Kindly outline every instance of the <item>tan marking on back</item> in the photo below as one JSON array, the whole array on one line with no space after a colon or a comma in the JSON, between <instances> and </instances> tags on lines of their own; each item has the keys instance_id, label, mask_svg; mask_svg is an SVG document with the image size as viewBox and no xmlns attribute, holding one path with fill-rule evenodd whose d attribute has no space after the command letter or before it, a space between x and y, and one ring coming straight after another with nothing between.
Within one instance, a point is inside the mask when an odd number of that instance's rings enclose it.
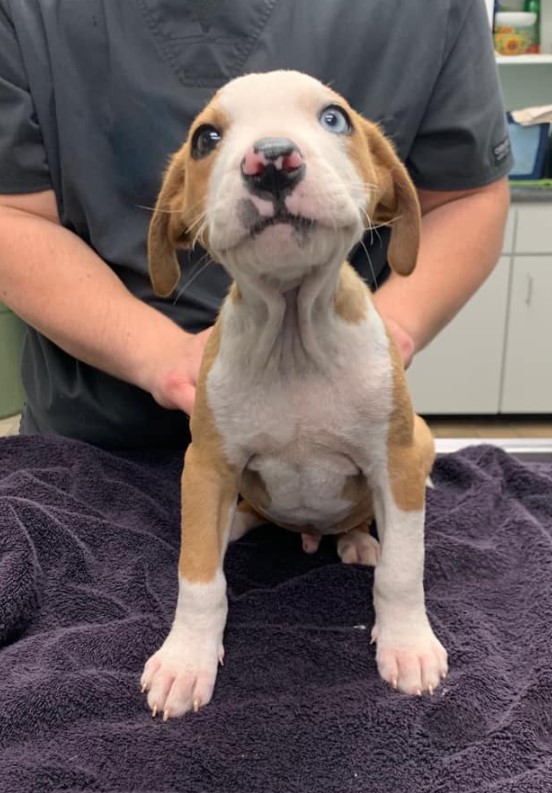
<instances>
[{"instance_id":1,"label":"tan marking on back","mask_svg":"<svg viewBox=\"0 0 552 793\"><path fill-rule=\"evenodd\" d=\"M393 498L400 509L407 511L422 509L424 505L426 480L431 470L435 456L433 439L430 430L422 419L414 413L410 396L407 389L403 365L394 341L389 337L389 346L392 370L393 406L389 423L388 442L388 470Z\"/></svg>"},{"instance_id":2,"label":"tan marking on back","mask_svg":"<svg viewBox=\"0 0 552 793\"><path fill-rule=\"evenodd\" d=\"M207 343L201 366L191 424L192 441L186 453L182 482L182 539L179 566L180 574L191 582L210 582L222 564L222 557L224 549L224 535L229 526L230 513L238 495L238 473L235 467L229 464L225 457L222 439L216 427L213 415L208 403L206 383L208 374L219 352L220 342L220 325L217 321Z\"/></svg>"},{"instance_id":3,"label":"tan marking on back","mask_svg":"<svg viewBox=\"0 0 552 793\"><path fill-rule=\"evenodd\" d=\"M334 298L334 307L337 314L345 321L351 324L358 324L366 319L369 305L368 298L368 288L349 263L345 262L340 269L338 284Z\"/></svg>"}]
</instances>

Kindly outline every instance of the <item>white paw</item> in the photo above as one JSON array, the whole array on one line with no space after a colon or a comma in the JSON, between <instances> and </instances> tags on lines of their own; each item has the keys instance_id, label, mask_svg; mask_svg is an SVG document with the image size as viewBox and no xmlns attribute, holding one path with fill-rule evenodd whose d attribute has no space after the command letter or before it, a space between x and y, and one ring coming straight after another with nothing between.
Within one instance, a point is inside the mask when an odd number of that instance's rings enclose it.
<instances>
[{"instance_id":1,"label":"white paw","mask_svg":"<svg viewBox=\"0 0 552 793\"><path fill-rule=\"evenodd\" d=\"M224 653L223 648L213 637L181 629L173 629L160 649L146 662L141 679L142 693L147 692L147 701L154 717L159 713L163 713L163 719L181 716L192 709L196 712L210 701L215 684L219 661L222 665Z\"/></svg>"},{"instance_id":2,"label":"white paw","mask_svg":"<svg viewBox=\"0 0 552 793\"><path fill-rule=\"evenodd\" d=\"M347 564L360 564L376 566L379 560L380 547L378 541L372 536L366 532L355 529L339 537L337 541L337 552L342 561Z\"/></svg>"},{"instance_id":3,"label":"white paw","mask_svg":"<svg viewBox=\"0 0 552 793\"><path fill-rule=\"evenodd\" d=\"M418 630L410 629L388 629L380 632L376 626L372 633L372 640L377 642L376 659L380 676L394 688L408 694L419 695L427 691L431 695L448 673L447 652L432 631L428 623L427 626Z\"/></svg>"}]
</instances>

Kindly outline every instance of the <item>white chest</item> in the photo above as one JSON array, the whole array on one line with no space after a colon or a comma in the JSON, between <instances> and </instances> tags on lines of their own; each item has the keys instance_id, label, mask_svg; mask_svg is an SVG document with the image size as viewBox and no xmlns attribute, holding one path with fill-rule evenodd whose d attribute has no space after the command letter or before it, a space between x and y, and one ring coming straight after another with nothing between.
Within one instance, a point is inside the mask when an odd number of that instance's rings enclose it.
<instances>
[{"instance_id":1,"label":"white chest","mask_svg":"<svg viewBox=\"0 0 552 793\"><path fill-rule=\"evenodd\" d=\"M271 502L271 516L277 521L299 525L310 525L322 531L330 531L333 524L346 514L351 505L342 496L346 479L374 465L385 464L386 441L392 401L392 378L387 339L382 323L374 312L372 317L355 326L342 322L335 324L327 359L323 368L300 364L302 352L289 347L289 338L282 340L286 347L284 359L276 344L273 349L273 356L262 369L250 364L254 357L247 350L247 340L225 343L207 380L207 396L229 462L241 469L247 468L261 477ZM274 355L290 364L281 368L274 364Z\"/></svg>"}]
</instances>

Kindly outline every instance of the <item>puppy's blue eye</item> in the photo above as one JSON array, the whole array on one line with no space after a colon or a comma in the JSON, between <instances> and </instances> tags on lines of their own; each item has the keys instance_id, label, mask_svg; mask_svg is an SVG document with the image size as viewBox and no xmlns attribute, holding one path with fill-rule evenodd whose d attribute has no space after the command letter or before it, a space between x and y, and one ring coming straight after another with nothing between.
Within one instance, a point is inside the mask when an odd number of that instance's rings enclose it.
<instances>
[{"instance_id":1,"label":"puppy's blue eye","mask_svg":"<svg viewBox=\"0 0 552 793\"><path fill-rule=\"evenodd\" d=\"M201 159L211 153L218 145L222 138L222 133L215 127L207 124L200 126L194 133L191 146L193 159Z\"/></svg>"},{"instance_id":2,"label":"puppy's blue eye","mask_svg":"<svg viewBox=\"0 0 552 793\"><path fill-rule=\"evenodd\" d=\"M329 132L341 135L350 134L352 127L348 114L343 109L337 106L332 105L325 108L320 114L319 119L322 126Z\"/></svg>"}]
</instances>

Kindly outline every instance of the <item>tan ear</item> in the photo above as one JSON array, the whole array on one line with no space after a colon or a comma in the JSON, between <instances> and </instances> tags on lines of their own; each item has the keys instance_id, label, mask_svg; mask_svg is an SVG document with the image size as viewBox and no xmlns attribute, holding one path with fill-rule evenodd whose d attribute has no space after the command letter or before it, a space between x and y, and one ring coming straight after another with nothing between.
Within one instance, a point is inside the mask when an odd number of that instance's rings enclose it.
<instances>
[{"instance_id":1,"label":"tan ear","mask_svg":"<svg viewBox=\"0 0 552 793\"><path fill-rule=\"evenodd\" d=\"M388 251L389 265L400 275L410 275L416 264L420 242L421 224L421 216L419 202L415 188L405 167L399 159L393 147L376 125L365 121L367 138L376 169L376 180L380 188L380 195L375 208L375 216L371 219L376 223L390 224L391 236Z\"/></svg>"},{"instance_id":2,"label":"tan ear","mask_svg":"<svg viewBox=\"0 0 552 793\"><path fill-rule=\"evenodd\" d=\"M184 157L182 151L174 156L165 175L150 224L148 236L148 259L150 276L154 290L159 295L165 297L171 294L180 279L180 269L175 250L178 246L184 248L190 245L181 213L185 179Z\"/></svg>"}]
</instances>

